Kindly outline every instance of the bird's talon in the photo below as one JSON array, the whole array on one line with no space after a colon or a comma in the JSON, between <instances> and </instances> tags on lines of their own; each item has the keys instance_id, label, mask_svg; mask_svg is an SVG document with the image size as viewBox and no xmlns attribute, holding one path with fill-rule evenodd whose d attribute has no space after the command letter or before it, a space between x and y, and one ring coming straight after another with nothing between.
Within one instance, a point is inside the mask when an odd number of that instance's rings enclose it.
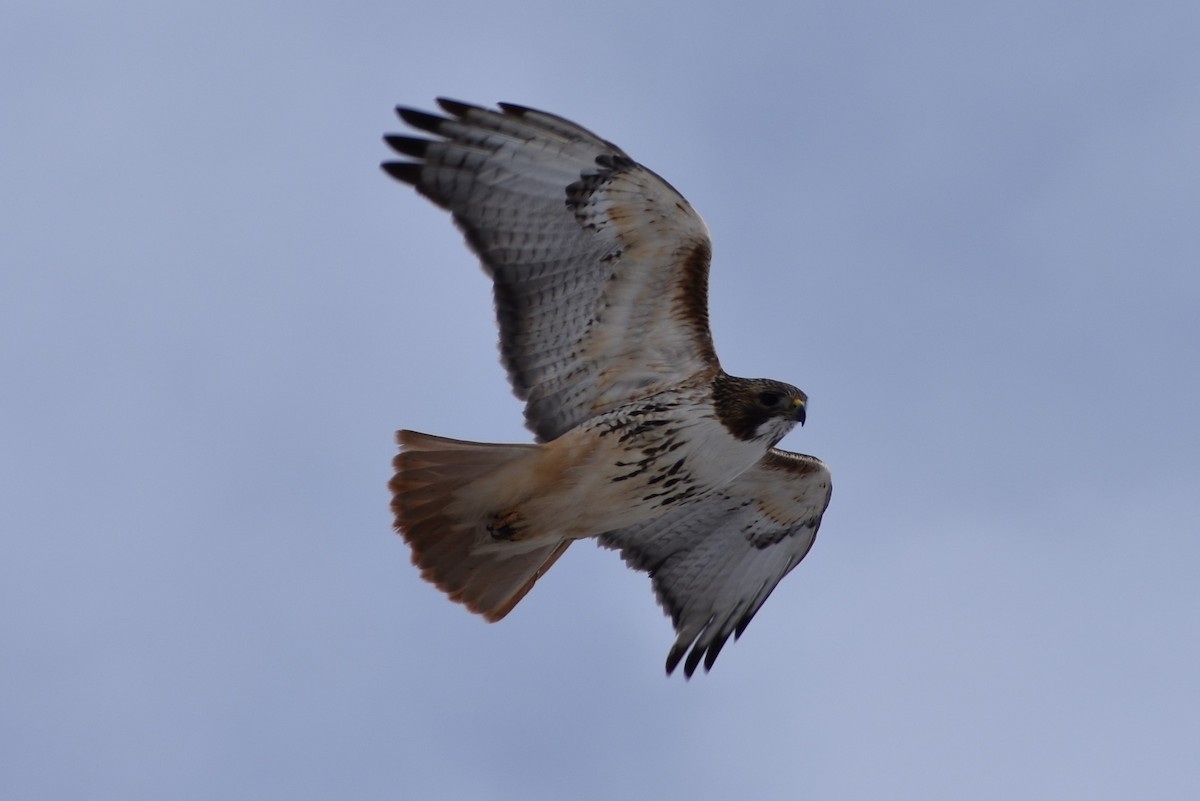
<instances>
[{"instance_id":1,"label":"bird's talon","mask_svg":"<svg viewBox=\"0 0 1200 801\"><path fill-rule=\"evenodd\" d=\"M519 512L513 508L509 510L495 514L486 527L494 539L512 540L516 537L518 525L521 519Z\"/></svg>"}]
</instances>

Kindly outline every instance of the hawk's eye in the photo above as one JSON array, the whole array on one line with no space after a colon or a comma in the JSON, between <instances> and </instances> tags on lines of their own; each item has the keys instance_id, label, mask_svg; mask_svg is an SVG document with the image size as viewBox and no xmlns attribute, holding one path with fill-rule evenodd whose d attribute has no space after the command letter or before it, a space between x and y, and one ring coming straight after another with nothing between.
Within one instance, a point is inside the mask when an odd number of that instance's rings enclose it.
<instances>
[{"instance_id":1,"label":"hawk's eye","mask_svg":"<svg viewBox=\"0 0 1200 801\"><path fill-rule=\"evenodd\" d=\"M766 407L773 407L779 403L780 396L777 392L765 391L759 394L758 399L761 404Z\"/></svg>"}]
</instances>

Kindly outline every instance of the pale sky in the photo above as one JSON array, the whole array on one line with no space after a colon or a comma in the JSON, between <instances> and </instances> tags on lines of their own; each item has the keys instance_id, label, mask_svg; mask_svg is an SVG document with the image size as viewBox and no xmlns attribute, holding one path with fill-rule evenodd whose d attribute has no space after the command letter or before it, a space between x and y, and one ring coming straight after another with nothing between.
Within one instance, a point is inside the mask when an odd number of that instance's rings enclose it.
<instances>
[{"instance_id":1,"label":"pale sky","mask_svg":"<svg viewBox=\"0 0 1200 801\"><path fill-rule=\"evenodd\" d=\"M11 0L0 13L0 265L0 532L0 798L27 800L697 799L941 800L1193 798L1200 794L1200 514L1200 356L1200 6L1193 2L806 2L571 5L551 2L90 4ZM395 103L430 108L435 96L540 107L583 123L671 181L704 216L713 234L712 319L717 350L729 372L788 380L810 395L808 424L782 443L830 463L835 493L815 547L708 675L664 677L662 662L674 636L644 577L588 543L576 544L507 620L489 626L421 581L391 523L386 487L398 427L485 441L530 441L498 360L489 284L444 213L379 172Z\"/></svg>"}]
</instances>

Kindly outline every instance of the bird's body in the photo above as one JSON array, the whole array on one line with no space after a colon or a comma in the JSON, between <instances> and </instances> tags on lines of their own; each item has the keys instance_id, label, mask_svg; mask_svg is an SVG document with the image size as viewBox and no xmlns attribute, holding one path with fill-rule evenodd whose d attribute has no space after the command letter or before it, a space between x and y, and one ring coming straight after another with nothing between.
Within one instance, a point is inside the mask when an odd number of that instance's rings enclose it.
<instances>
[{"instance_id":1,"label":"bird's body","mask_svg":"<svg viewBox=\"0 0 1200 801\"><path fill-rule=\"evenodd\" d=\"M501 509L512 516L507 532L491 531L495 539L509 540L592 537L660 515L671 506L720 488L760 460L771 443L761 440L741 440L731 435L716 414L707 386L670 390L621 406L586 421L557 438L525 450L519 458L472 484L469 495L454 506L465 520L477 517L489 526Z\"/></svg>"},{"instance_id":2,"label":"bird's body","mask_svg":"<svg viewBox=\"0 0 1200 801\"><path fill-rule=\"evenodd\" d=\"M667 664L670 671L689 647L688 676L703 656L708 668L730 633L739 633L783 575L808 552L829 496L829 473L818 460L773 448L805 415L805 393L780 381L731 377L719 366L708 329L706 294L710 247L705 225L673 188L608 143L562 118L506 104L501 112L440 100L450 119L402 109L405 121L442 139L387 138L390 145L419 162L387 162L384 169L450 210L493 278L503 358L539 443L520 445L473 443L402 431L392 487L397 528L405 537L424 576L472 610L494 621L507 614L574 539L593 537L620 550L631 565L648 571L680 634Z\"/></svg>"}]
</instances>

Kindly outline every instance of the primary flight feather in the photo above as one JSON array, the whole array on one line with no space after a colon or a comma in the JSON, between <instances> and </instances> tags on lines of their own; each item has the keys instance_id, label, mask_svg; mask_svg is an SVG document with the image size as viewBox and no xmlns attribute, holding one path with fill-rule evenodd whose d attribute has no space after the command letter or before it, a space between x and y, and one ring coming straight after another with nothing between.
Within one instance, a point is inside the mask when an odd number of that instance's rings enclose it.
<instances>
[{"instance_id":1,"label":"primary flight feather","mask_svg":"<svg viewBox=\"0 0 1200 801\"><path fill-rule=\"evenodd\" d=\"M708 324L707 283L711 246L705 222L672 186L604 139L561 117L508 103L494 110L439 98L445 116L399 107L400 119L429 137L386 135L385 142L408 160L384 162L383 170L449 211L493 281L502 358L537 444L478 444L401 430L391 489L396 523L424 576L457 601L494 622L505 616L576 538L595 537L652 578L653 586L678 635L665 663L669 674L683 660L685 675L712 664L730 635L738 637L774 588L811 548L831 493L830 473L820 460L773 447L806 416L807 397L783 381L731 377L717 360Z\"/></svg>"}]
</instances>

